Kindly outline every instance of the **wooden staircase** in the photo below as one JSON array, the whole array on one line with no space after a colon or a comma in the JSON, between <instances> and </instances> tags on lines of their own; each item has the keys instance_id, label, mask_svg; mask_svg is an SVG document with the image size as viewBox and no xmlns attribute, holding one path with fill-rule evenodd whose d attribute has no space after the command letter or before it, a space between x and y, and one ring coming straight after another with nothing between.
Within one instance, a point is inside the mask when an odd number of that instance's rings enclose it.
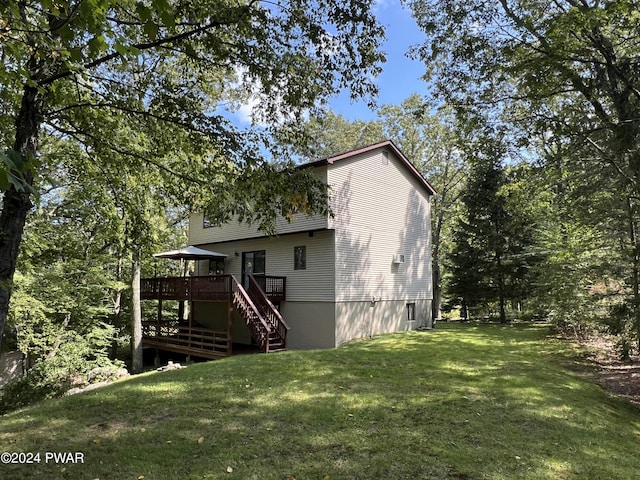
<instances>
[{"instance_id":1,"label":"wooden staircase","mask_svg":"<svg viewBox=\"0 0 640 480\"><path fill-rule=\"evenodd\" d=\"M231 276L231 300L234 307L245 321L253 338L261 349L268 353L286 349L288 327L277 309L269 299L259 284L253 276L249 276L249 288L245 289L237 280L235 276Z\"/></svg>"}]
</instances>

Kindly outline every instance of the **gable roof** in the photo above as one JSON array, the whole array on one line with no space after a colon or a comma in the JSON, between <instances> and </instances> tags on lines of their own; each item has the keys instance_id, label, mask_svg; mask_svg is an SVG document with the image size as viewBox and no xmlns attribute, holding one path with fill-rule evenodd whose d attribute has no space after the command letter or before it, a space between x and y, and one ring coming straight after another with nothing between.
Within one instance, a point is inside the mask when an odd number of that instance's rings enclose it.
<instances>
[{"instance_id":1,"label":"gable roof","mask_svg":"<svg viewBox=\"0 0 640 480\"><path fill-rule=\"evenodd\" d=\"M374 144L345 152L319 160L300 165L300 168L315 167L325 165L332 165L336 162L354 157L358 155L379 149L389 149L401 160L401 164L407 169L412 176L414 176L430 195L435 195L436 191L423 176L413 164L412 162L408 160L398 147L390 140L386 140Z\"/></svg>"}]
</instances>

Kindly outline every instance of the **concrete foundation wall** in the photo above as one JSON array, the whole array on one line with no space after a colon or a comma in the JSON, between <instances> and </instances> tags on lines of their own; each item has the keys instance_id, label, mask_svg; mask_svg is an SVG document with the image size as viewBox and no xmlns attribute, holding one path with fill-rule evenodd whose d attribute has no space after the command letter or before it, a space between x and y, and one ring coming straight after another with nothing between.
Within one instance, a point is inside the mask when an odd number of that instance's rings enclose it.
<instances>
[{"instance_id":1,"label":"concrete foundation wall","mask_svg":"<svg viewBox=\"0 0 640 480\"><path fill-rule=\"evenodd\" d=\"M290 302L288 301L283 303L280 311L285 321L290 328L288 335L288 349L311 349L332 348L336 346L335 331L335 304L331 302Z\"/></svg>"},{"instance_id":2,"label":"concrete foundation wall","mask_svg":"<svg viewBox=\"0 0 640 480\"><path fill-rule=\"evenodd\" d=\"M288 335L288 349L294 349L334 348L335 344L335 311L334 304L329 302L287 302L282 303L280 311L285 321L290 328ZM227 304L222 302L195 302L194 317L196 324L206 328L227 331ZM252 344L252 340L248 328L241 317L234 310L232 329L232 339L234 343Z\"/></svg>"},{"instance_id":3,"label":"concrete foundation wall","mask_svg":"<svg viewBox=\"0 0 640 480\"><path fill-rule=\"evenodd\" d=\"M280 311L289 328L288 349L314 349L333 348L354 339L394 332L411 330L427 324L431 314L431 299L409 299L401 300L350 302L283 302ZM218 302L196 302L194 310L194 320L204 327L219 330L227 330L227 304ZM242 318L235 311L233 315L232 336L233 342L238 343L251 344L252 340L249 331ZM407 307L411 303L415 304L415 320L409 321Z\"/></svg>"},{"instance_id":4,"label":"concrete foundation wall","mask_svg":"<svg viewBox=\"0 0 640 480\"><path fill-rule=\"evenodd\" d=\"M373 336L384 333L412 330L420 326L425 325L431 314L431 300L427 299L409 300L402 300L370 302L340 302L335 304L336 316L336 346L354 339ZM407 304L415 302L415 321L409 321Z\"/></svg>"}]
</instances>

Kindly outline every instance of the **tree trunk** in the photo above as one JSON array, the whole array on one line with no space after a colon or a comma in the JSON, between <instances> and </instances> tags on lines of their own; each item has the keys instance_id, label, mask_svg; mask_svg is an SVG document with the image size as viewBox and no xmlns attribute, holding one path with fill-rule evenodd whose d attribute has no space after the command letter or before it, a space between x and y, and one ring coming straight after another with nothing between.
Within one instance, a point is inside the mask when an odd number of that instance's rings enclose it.
<instances>
[{"instance_id":1,"label":"tree trunk","mask_svg":"<svg viewBox=\"0 0 640 480\"><path fill-rule=\"evenodd\" d=\"M632 265L632 283L633 305L633 328L636 339L636 344L639 352L640 350L640 246L638 243L636 219L635 221L636 210L630 197L628 197L627 202L629 226L629 231L633 254Z\"/></svg>"},{"instance_id":2,"label":"tree trunk","mask_svg":"<svg viewBox=\"0 0 640 480\"><path fill-rule=\"evenodd\" d=\"M501 256L502 255L498 254L496 260L497 260L498 278L499 297L500 321L501 324L506 324L507 322L505 306L506 301L505 296L505 286L504 273L502 267L502 263Z\"/></svg>"},{"instance_id":3,"label":"tree trunk","mask_svg":"<svg viewBox=\"0 0 640 480\"><path fill-rule=\"evenodd\" d=\"M2 344L4 330L7 321L14 274L16 267L19 249L28 212L33 206L27 189L19 191L12 185L4 194L0 216L0 348ZM42 120L42 113L44 108L43 97L36 88L25 86L20 110L16 119L16 131L13 149L26 159L35 158L37 149L39 131ZM21 172L29 188L33 183L33 175L31 171Z\"/></svg>"},{"instance_id":4,"label":"tree trunk","mask_svg":"<svg viewBox=\"0 0 640 480\"><path fill-rule=\"evenodd\" d=\"M114 313L113 318L113 325L120 326L121 322L122 302L122 297L123 291L119 286L115 293L113 304L113 309ZM122 276L124 264L124 259L122 254L118 254L118 261L116 267L116 281L122 281ZM117 358L118 350L118 342L115 337L112 342L111 351L111 356L113 359Z\"/></svg>"},{"instance_id":5,"label":"tree trunk","mask_svg":"<svg viewBox=\"0 0 640 480\"><path fill-rule=\"evenodd\" d=\"M141 373L143 369L142 331L141 295L140 288L141 269L140 258L140 254L136 251L133 256L132 271L132 325L131 343L132 365L132 373Z\"/></svg>"},{"instance_id":6,"label":"tree trunk","mask_svg":"<svg viewBox=\"0 0 640 480\"><path fill-rule=\"evenodd\" d=\"M47 355L47 359L53 359L57 354L62 344L65 332L70 322L71 318L71 314L67 313L64 321L60 329L60 331L51 350Z\"/></svg>"},{"instance_id":7,"label":"tree trunk","mask_svg":"<svg viewBox=\"0 0 640 480\"><path fill-rule=\"evenodd\" d=\"M500 297L499 301L500 311L500 323L503 324L509 323L507 321L506 315L505 302L504 294L501 294Z\"/></svg>"},{"instance_id":8,"label":"tree trunk","mask_svg":"<svg viewBox=\"0 0 640 480\"><path fill-rule=\"evenodd\" d=\"M440 267L438 261L434 259L433 265L432 282L433 293L432 310L432 317L433 323L440 319L441 311L441 299L440 274Z\"/></svg>"},{"instance_id":9,"label":"tree trunk","mask_svg":"<svg viewBox=\"0 0 640 480\"><path fill-rule=\"evenodd\" d=\"M441 241L441 234L444 223L445 212L444 205L448 190L444 189L441 194L440 206L436 209L436 202L432 203L433 210L436 211L435 220L432 231L432 287L433 291L432 314L432 319L434 322L440 319L441 315L441 299L442 295L441 282L441 276L439 256L439 252ZM448 172L448 164L445 171Z\"/></svg>"}]
</instances>

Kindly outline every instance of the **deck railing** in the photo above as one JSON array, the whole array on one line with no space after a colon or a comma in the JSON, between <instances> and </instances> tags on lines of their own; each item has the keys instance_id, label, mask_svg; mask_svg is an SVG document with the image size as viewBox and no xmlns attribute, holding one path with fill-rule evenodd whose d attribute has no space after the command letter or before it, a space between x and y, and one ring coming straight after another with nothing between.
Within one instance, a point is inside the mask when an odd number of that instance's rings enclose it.
<instances>
[{"instance_id":1,"label":"deck railing","mask_svg":"<svg viewBox=\"0 0 640 480\"><path fill-rule=\"evenodd\" d=\"M242 318L244 318L253 338L260 348L268 352L269 344L269 334L271 330L269 325L259 311L247 292L233 276L231 276L232 294L232 301L235 308L239 311Z\"/></svg>"},{"instance_id":2,"label":"deck railing","mask_svg":"<svg viewBox=\"0 0 640 480\"><path fill-rule=\"evenodd\" d=\"M146 300L158 300L219 301L230 301L232 293L232 280L230 275L170 277L152 278L141 278L141 299ZM262 276L256 279L269 299L276 302L286 300L286 277Z\"/></svg>"},{"instance_id":3,"label":"deck railing","mask_svg":"<svg viewBox=\"0 0 640 480\"><path fill-rule=\"evenodd\" d=\"M181 353L185 353L210 358L220 358L231 354L231 345L226 331L219 331L186 325L181 325L176 321L167 321L157 322L147 321L142 324L143 345Z\"/></svg>"},{"instance_id":4,"label":"deck railing","mask_svg":"<svg viewBox=\"0 0 640 480\"><path fill-rule=\"evenodd\" d=\"M253 277L262 290L272 302L278 302L286 300L286 277L282 276L253 275Z\"/></svg>"}]
</instances>

